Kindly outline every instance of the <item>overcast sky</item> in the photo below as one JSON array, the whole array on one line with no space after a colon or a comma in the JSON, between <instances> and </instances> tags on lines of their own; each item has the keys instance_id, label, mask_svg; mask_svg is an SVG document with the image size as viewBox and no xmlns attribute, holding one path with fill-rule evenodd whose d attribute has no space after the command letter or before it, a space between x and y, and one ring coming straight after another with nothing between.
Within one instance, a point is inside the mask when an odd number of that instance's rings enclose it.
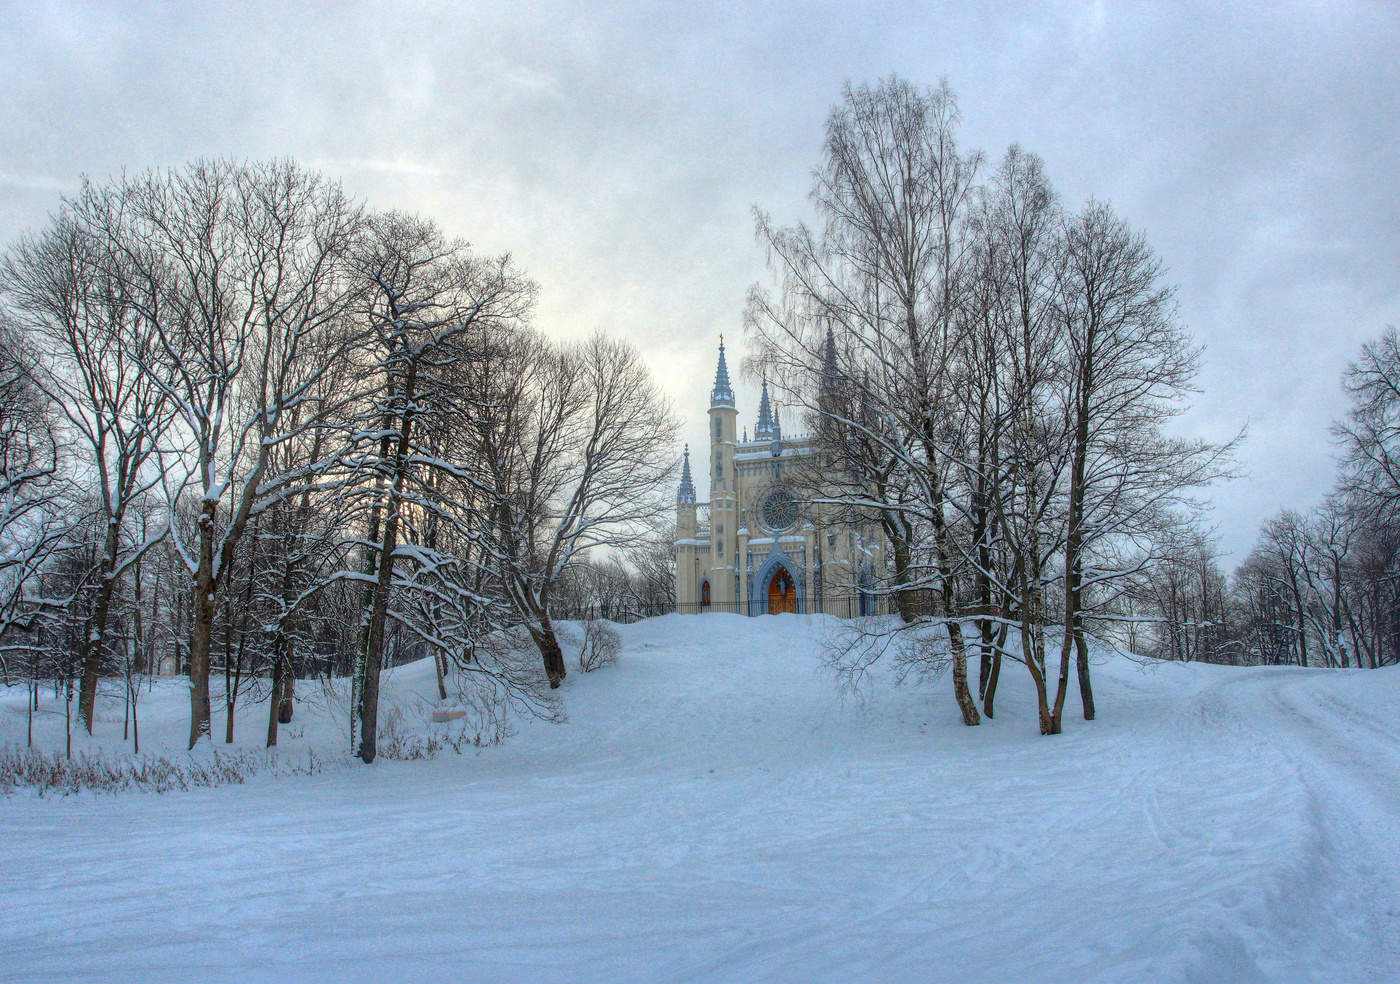
<instances>
[{"instance_id":1,"label":"overcast sky","mask_svg":"<svg viewBox=\"0 0 1400 984\"><path fill-rule=\"evenodd\" d=\"M845 81L873 81L892 72L931 86L946 75L963 107L962 143L997 157L1014 141L1039 155L1066 205L1104 198L1152 243L1177 288L1182 321L1206 347L1200 393L1184 427L1221 439L1250 424L1241 462L1248 474L1212 494L1228 564L1246 553L1261 521L1282 507L1311 507L1333 481L1329 421L1344 412L1339 377L1361 343L1400 319L1400 4L966 4L642 4L71 4L0 1L0 242L41 224L83 173L97 178L214 155L256 159L287 155L338 178L372 206L417 211L487 252L509 251L542 286L538 326L561 337L604 328L637 342L683 416L691 444L702 442L717 339L724 332L738 370L744 292L769 275L752 231L756 204L784 223L803 218L825 118ZM757 414L752 385L740 385L741 424Z\"/></svg>"}]
</instances>

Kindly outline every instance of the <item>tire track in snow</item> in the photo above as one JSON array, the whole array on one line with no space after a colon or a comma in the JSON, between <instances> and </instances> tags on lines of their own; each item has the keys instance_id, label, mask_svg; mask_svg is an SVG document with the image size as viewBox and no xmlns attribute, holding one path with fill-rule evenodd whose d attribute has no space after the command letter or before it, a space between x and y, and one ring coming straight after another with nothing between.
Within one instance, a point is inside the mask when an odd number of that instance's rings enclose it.
<instances>
[{"instance_id":1,"label":"tire track in snow","mask_svg":"<svg viewBox=\"0 0 1400 984\"><path fill-rule=\"evenodd\" d=\"M1393 728L1333 691L1360 682L1354 673L1276 668L1238 669L1202 694L1198 714L1219 724L1241 752L1258 760L1261 780L1281 791L1280 808L1294 813L1302 826L1290 855L1281 858L1262 908L1246 905L1240 917L1261 923L1248 951L1271 969L1270 979L1338 984L1394 982L1400 962L1400 885L1395 858L1400 841L1400 761Z\"/></svg>"}]
</instances>

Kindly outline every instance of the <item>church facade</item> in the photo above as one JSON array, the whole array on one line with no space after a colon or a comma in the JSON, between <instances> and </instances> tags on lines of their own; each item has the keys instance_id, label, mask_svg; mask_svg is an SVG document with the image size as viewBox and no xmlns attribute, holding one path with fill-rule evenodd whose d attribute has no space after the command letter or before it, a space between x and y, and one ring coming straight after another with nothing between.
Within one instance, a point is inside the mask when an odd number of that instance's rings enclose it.
<instances>
[{"instance_id":1,"label":"church facade","mask_svg":"<svg viewBox=\"0 0 1400 984\"><path fill-rule=\"evenodd\" d=\"M721 340L709 415L710 502L697 502L687 446L678 496L675 544L677 610L681 612L727 612L747 615L822 612L845 616L874 614L879 599L873 591L885 566L883 539L874 523L852 518L839 506L814 500L814 477L821 473L818 448L813 438L785 438L764 382L753 437L738 432L738 414Z\"/></svg>"}]
</instances>

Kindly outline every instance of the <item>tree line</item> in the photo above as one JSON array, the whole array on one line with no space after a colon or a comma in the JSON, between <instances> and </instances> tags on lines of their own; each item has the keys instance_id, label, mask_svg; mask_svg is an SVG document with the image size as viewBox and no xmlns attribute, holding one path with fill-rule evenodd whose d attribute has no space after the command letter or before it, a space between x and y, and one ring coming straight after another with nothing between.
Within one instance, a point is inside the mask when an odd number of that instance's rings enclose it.
<instances>
[{"instance_id":1,"label":"tree line","mask_svg":"<svg viewBox=\"0 0 1400 984\"><path fill-rule=\"evenodd\" d=\"M424 218L367 209L336 183L293 163L206 162L81 187L40 231L22 237L0 260L0 666L7 681L63 680L81 726L91 731L99 680L122 679L134 719L137 675L165 666L190 677L190 747L211 736L211 670L222 670L228 741L239 696L252 691L268 702L268 746L292 715L295 682L310 675L350 675L353 685L351 749L368 763L376 757L379 677L395 661L432 656L443 698L450 678L469 698L554 714L550 692L567 673L553 621L556 591L565 592L592 551L647 553L669 492L676 424L635 349L600 333L580 342L551 341L531 323L538 287L506 256L481 256Z\"/></svg>"},{"instance_id":2,"label":"tree line","mask_svg":"<svg viewBox=\"0 0 1400 984\"><path fill-rule=\"evenodd\" d=\"M1222 570L1212 538L1195 529L1174 541L1161 566L1140 580L1130 604L1158 617L1131 641L1144 653L1164 658L1245 664L1372 668L1400 663L1400 433L1400 338L1392 326L1365 345L1342 377L1350 405L1347 416L1332 426L1340 457L1332 491L1312 511L1283 510L1262 524L1256 544L1230 577Z\"/></svg>"}]
</instances>

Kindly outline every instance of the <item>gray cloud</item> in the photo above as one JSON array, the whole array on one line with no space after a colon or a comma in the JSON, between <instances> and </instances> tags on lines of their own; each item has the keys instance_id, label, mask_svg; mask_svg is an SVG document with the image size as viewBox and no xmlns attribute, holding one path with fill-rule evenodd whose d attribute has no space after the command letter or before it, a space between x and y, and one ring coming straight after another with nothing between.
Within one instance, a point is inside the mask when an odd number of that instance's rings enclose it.
<instances>
[{"instance_id":1,"label":"gray cloud","mask_svg":"<svg viewBox=\"0 0 1400 984\"><path fill-rule=\"evenodd\" d=\"M1392 54L1400 17L1394 5L1357 3L1135 6L1124 4L871 5L617 4L586 11L579 5L438 5L6 4L0 47L0 239L40 224L78 177L178 164L197 156L293 157L335 175L374 205L425 213L486 251L509 250L543 285L539 324L560 336L608 328L642 345L699 444L719 331L738 349L744 290L767 273L751 231L755 203L786 222L803 216L825 116L845 79L870 80L894 71L930 85L946 74L962 99L965 143L997 156L1014 140L1040 155L1067 205L1102 197L1148 235L1178 285L1182 318L1206 346L1200 398L1180 427L1220 437L1252 422L1243 462L1250 474L1213 494L1225 546L1238 558L1270 511L1316 502L1332 480L1328 422L1344 410L1338 377L1361 342L1400 317L1400 197L1393 175L1400 128L1400 71ZM751 416L757 398L741 386L740 405Z\"/></svg>"}]
</instances>

